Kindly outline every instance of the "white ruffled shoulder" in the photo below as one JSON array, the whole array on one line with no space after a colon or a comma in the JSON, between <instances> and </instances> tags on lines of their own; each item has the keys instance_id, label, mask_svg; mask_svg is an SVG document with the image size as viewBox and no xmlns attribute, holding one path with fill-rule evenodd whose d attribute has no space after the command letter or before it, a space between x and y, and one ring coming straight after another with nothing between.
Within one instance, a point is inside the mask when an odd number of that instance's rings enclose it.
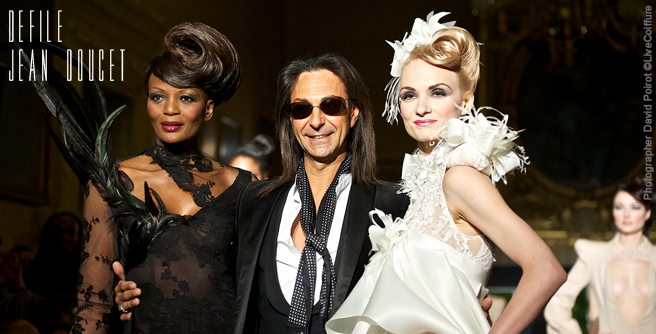
<instances>
[{"instance_id":1,"label":"white ruffled shoulder","mask_svg":"<svg viewBox=\"0 0 656 334\"><path fill-rule=\"evenodd\" d=\"M449 146L455 148L465 144L474 148L484 156L488 157L490 164L490 174L494 182L501 180L507 184L505 175L517 168L525 173L525 166L529 164L528 159L522 146L517 145L516 140L520 131L514 131L507 126L508 116L491 107L482 107L466 114L458 119L452 119L448 121L447 132L445 139ZM496 111L503 116L502 120L491 116L486 117L480 112L483 108ZM467 153L467 150L461 150L462 153Z\"/></svg>"},{"instance_id":2,"label":"white ruffled shoulder","mask_svg":"<svg viewBox=\"0 0 656 334\"><path fill-rule=\"evenodd\" d=\"M467 143L463 143L453 149L453 150L449 155L446 162L446 168L448 169L455 166L467 166L472 167L488 176L491 176L492 172L490 161L488 157L484 155L472 145Z\"/></svg>"},{"instance_id":3,"label":"white ruffled shoulder","mask_svg":"<svg viewBox=\"0 0 656 334\"><path fill-rule=\"evenodd\" d=\"M458 118L450 119L447 123L447 127L439 133L435 148L428 157L422 157L417 153L405 157L403 167L402 184L405 191L410 191L413 183L419 181L432 173L439 166L444 165L448 168L459 165L470 166L490 176L494 184L500 180L507 184L506 174L518 168L523 172L529 163L523 147L515 144L519 131L515 131L507 126L508 116L499 112L504 117L500 119L490 116L486 117L481 113L482 109L498 110L488 107L481 107Z\"/></svg>"}]
</instances>

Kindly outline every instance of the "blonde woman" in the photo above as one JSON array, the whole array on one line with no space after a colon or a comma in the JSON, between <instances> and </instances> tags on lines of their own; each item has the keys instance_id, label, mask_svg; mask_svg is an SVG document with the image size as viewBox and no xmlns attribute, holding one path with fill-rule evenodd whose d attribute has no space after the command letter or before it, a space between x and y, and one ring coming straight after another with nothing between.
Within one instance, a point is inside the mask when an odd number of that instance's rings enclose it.
<instances>
[{"instance_id":1,"label":"blonde woman","mask_svg":"<svg viewBox=\"0 0 656 334\"><path fill-rule=\"evenodd\" d=\"M469 32L450 23L442 24L438 20L448 13L432 14L424 21L417 18L411 34L402 41L392 44L396 51L392 65L392 80L388 86L387 118L392 123L400 113L409 136L417 140L418 149L415 154L406 157L403 170L403 189L411 197L411 204L404 218L394 221L376 211L370 214L381 216L386 228L370 227L370 237L376 251L358 285L327 325L328 333L519 333L529 325L565 279L565 272L548 247L526 223L509 208L492 183L504 178L507 172L524 165L526 159L513 141L518 135L507 128L505 121L485 117L473 109L475 88L479 77L479 46ZM480 301L488 293L485 287L494 259L493 248L495 244L522 268L523 274L515 293L502 315L491 328L480 306Z\"/></svg>"}]
</instances>

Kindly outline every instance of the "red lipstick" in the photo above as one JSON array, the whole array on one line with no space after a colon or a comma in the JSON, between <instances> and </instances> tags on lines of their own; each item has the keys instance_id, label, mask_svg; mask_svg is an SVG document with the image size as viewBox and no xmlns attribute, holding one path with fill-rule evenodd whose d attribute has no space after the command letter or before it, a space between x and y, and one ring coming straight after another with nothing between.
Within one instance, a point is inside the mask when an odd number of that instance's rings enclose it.
<instances>
[{"instance_id":1,"label":"red lipstick","mask_svg":"<svg viewBox=\"0 0 656 334\"><path fill-rule=\"evenodd\" d=\"M179 122L169 121L163 121L165 122L161 122L161 124L164 130L168 132L172 132L176 131L182 127L184 125L183 124Z\"/></svg>"}]
</instances>

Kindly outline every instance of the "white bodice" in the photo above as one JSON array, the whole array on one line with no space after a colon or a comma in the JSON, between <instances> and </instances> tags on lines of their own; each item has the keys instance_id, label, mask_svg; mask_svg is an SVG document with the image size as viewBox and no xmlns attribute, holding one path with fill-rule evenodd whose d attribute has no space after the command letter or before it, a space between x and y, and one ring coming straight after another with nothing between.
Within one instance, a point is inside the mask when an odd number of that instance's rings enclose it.
<instances>
[{"instance_id":1,"label":"white bodice","mask_svg":"<svg viewBox=\"0 0 656 334\"><path fill-rule=\"evenodd\" d=\"M476 262L489 272L494 261L494 253L491 241L483 234L467 235L458 228L447 206L443 189L443 179L447 170L454 166L469 166L491 177L491 183L502 179L505 183L505 174L518 167L522 169L528 163L522 147L516 145L514 141L517 137L517 132L507 128L507 116L504 115L503 120L484 116L478 109L459 118L448 120L448 126L438 136L432 144L436 146L429 155L412 154L405 157L403 169L402 191L409 195L411 202L403 220L408 229L415 230L434 237L452 247L462 254Z\"/></svg>"},{"instance_id":2,"label":"white bodice","mask_svg":"<svg viewBox=\"0 0 656 334\"><path fill-rule=\"evenodd\" d=\"M452 247L459 252L481 265L486 271L490 272L494 258L493 249L490 241L482 234L470 236L463 233L456 225L447 207L443 189L443 179L447 169L454 166L470 166L489 176L491 169L489 159L467 143L451 148L444 140L440 140L431 154L426 156L414 155L407 159L415 160L414 166L406 168L409 164L404 162L404 170L403 191L409 194L411 202L407 212L403 219L408 229L415 230L434 237ZM417 165L417 160L421 162Z\"/></svg>"}]
</instances>

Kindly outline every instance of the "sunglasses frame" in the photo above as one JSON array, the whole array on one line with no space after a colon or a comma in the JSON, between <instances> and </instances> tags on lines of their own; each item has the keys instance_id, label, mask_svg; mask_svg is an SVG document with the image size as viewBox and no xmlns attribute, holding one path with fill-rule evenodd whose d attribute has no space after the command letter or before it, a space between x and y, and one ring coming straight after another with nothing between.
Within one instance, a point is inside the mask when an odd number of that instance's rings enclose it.
<instances>
[{"instance_id":1,"label":"sunglasses frame","mask_svg":"<svg viewBox=\"0 0 656 334\"><path fill-rule=\"evenodd\" d=\"M300 101L294 102L290 104L289 115L294 119L299 120L308 118L312 113L315 107L319 108L325 115L336 116L342 114L346 110L350 110L350 101L340 96L331 96L325 98L321 100L320 104L316 106L311 105L309 102ZM327 101L331 100L336 99L341 101L342 106L343 106L339 112L334 114L326 112L321 106ZM294 106L296 105L302 105L310 109L309 113L303 117L296 117L293 112Z\"/></svg>"}]
</instances>

